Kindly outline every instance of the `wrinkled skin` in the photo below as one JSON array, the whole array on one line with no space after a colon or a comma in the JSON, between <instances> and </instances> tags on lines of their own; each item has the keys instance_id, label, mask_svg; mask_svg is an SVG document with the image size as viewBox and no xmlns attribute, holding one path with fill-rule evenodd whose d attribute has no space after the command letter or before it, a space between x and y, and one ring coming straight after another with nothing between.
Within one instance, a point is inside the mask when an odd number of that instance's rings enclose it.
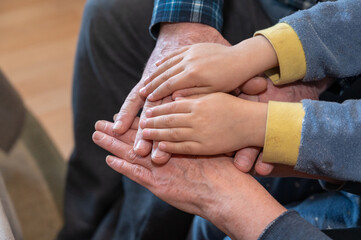
<instances>
[{"instance_id":1,"label":"wrinkled skin","mask_svg":"<svg viewBox=\"0 0 361 240\"><path fill-rule=\"evenodd\" d=\"M172 52L182 47L197 43L206 42L217 43L229 46L230 45L217 30L207 25L192 23L175 23L173 24L163 24L155 47L145 67L142 78L136 86L132 89L116 117L115 121L116 123L114 130L119 134L125 133L131 125L140 109L144 107L140 118L144 118L144 113L148 108L162 104L162 100L151 102L147 101L142 97L140 96L139 91L144 85L144 81L155 71L156 67L155 63L159 61ZM149 154L152 148L152 142L142 139L141 129L139 129L134 146L134 150L138 155L145 156ZM157 150L155 152L157 143L155 143L152 156L154 161L160 163L165 162L170 158L170 154Z\"/></svg>"},{"instance_id":2,"label":"wrinkled skin","mask_svg":"<svg viewBox=\"0 0 361 240\"><path fill-rule=\"evenodd\" d=\"M115 134L112 130L113 123L101 121L96 124L96 131L92 137L95 143L118 157L108 156L107 161L108 165L115 170L147 188L160 198L181 210L201 216L209 220L233 239L257 239L267 225L286 210L275 200L269 194L253 177L248 174L242 173L234 167L232 158L221 155L208 157L200 156L172 156L167 164L159 165L152 162L149 155L144 157L134 154L132 147L137 129L137 119L130 129L123 135Z\"/></svg>"}]
</instances>

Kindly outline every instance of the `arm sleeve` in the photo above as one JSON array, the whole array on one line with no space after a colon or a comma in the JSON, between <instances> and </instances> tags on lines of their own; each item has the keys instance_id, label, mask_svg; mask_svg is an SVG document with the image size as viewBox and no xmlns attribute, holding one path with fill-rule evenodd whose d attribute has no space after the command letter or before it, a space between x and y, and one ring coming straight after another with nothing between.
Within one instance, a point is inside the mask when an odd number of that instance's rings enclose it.
<instances>
[{"instance_id":1,"label":"arm sleeve","mask_svg":"<svg viewBox=\"0 0 361 240\"><path fill-rule=\"evenodd\" d=\"M263 153L263 162L276 163L293 166L296 164L299 153L299 148L301 139L302 123L305 114L301 103L292 103L269 101L268 106L267 123Z\"/></svg>"},{"instance_id":2,"label":"arm sleeve","mask_svg":"<svg viewBox=\"0 0 361 240\"><path fill-rule=\"evenodd\" d=\"M294 170L314 175L326 176L332 178L346 181L361 182L361 143L360 139L361 133L361 100L348 100L341 104L337 103L309 100L303 100L302 103L292 103L270 102L268 108L267 126L263 156L265 162L274 163L278 163L295 166Z\"/></svg>"},{"instance_id":3,"label":"arm sleeve","mask_svg":"<svg viewBox=\"0 0 361 240\"><path fill-rule=\"evenodd\" d=\"M303 100L302 102L305 113L302 125L302 131L297 162L295 166L295 170L315 175L321 175L341 180L350 181L361 182L361 143L360 139L361 133L361 100L348 100L341 104L330 102L307 100Z\"/></svg>"},{"instance_id":4,"label":"arm sleeve","mask_svg":"<svg viewBox=\"0 0 361 240\"><path fill-rule=\"evenodd\" d=\"M170 22L174 23L179 22L185 22L200 23L208 25L213 27L219 31L221 31L223 23L223 0L155 0L151 24L149 28L151 36L155 39L158 37L159 31L160 23L165 22Z\"/></svg>"},{"instance_id":5,"label":"arm sleeve","mask_svg":"<svg viewBox=\"0 0 361 240\"><path fill-rule=\"evenodd\" d=\"M297 240L332 240L328 236L323 233L318 229L299 216L298 212L292 211L288 211L284 213L271 223L269 225L264 231L259 238L259 240L282 240L286 239Z\"/></svg>"},{"instance_id":6,"label":"arm sleeve","mask_svg":"<svg viewBox=\"0 0 361 240\"><path fill-rule=\"evenodd\" d=\"M359 0L340 0L335 2L326 2L320 3L307 10L299 11L291 15L280 20L280 23L268 29L255 33L260 34L269 39L277 54L279 61L279 68L275 69L267 73L271 78L275 84L283 84L295 81L302 78L304 82L322 79L326 77L342 78L359 75L361 72L361 5Z\"/></svg>"}]
</instances>

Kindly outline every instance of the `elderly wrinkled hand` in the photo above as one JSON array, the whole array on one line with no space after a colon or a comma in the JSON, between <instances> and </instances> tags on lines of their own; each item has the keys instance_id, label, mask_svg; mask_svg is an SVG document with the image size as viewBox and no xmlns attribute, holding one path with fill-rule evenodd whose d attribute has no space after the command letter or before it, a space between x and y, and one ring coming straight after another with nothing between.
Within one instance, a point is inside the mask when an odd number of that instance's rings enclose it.
<instances>
[{"instance_id":1,"label":"elderly wrinkled hand","mask_svg":"<svg viewBox=\"0 0 361 240\"><path fill-rule=\"evenodd\" d=\"M223 155L207 157L181 156L172 156L168 163L161 165L153 163L149 155L145 157L134 154L132 147L135 137L138 120L136 119L131 128L122 135L115 134L112 129L113 124L102 120L96 124L96 131L93 135L93 141L101 147L117 156L108 156L106 161L109 166L115 170L147 188L157 196L172 205L184 211L201 216L211 221L219 228L234 239L257 239L267 225L286 210L269 195L267 191L249 174L242 173L234 167L232 159Z\"/></svg>"}]
</instances>

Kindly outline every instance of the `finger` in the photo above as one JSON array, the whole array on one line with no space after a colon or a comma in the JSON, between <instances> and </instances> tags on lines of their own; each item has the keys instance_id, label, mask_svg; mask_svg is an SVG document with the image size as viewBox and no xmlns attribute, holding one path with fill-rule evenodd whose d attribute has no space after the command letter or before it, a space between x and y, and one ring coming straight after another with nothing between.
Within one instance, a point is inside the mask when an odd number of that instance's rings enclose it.
<instances>
[{"instance_id":1,"label":"finger","mask_svg":"<svg viewBox=\"0 0 361 240\"><path fill-rule=\"evenodd\" d=\"M117 138L117 139L126 143L130 145L133 145L137 131L136 129L131 129L129 130L125 133L121 135L115 133L112 128L113 124L113 123L105 121L98 121L95 125L95 129L100 132L104 133L110 136Z\"/></svg>"},{"instance_id":2,"label":"finger","mask_svg":"<svg viewBox=\"0 0 361 240\"><path fill-rule=\"evenodd\" d=\"M153 163L162 165L163 164L167 163L171 157L171 154L163 151L158 148L159 141L153 141L153 146L151 156ZM162 104L164 104L169 103L173 101L170 95L162 100Z\"/></svg>"},{"instance_id":3,"label":"finger","mask_svg":"<svg viewBox=\"0 0 361 240\"><path fill-rule=\"evenodd\" d=\"M154 141L153 143L153 147L152 151L151 158L154 163L162 165L168 162L171 156L171 154L161 150L158 147L159 143L158 141Z\"/></svg>"},{"instance_id":4,"label":"finger","mask_svg":"<svg viewBox=\"0 0 361 240\"><path fill-rule=\"evenodd\" d=\"M141 96L146 97L150 94L157 88L165 82L167 81L171 81L175 75L176 76L184 70L181 66L175 65L181 61L181 59L176 58L178 59L172 59L168 61L172 61L171 63L162 65L162 68L156 70L156 71L151 77L151 81L144 86L140 91ZM152 97L150 95L149 98L152 101L156 101L162 98L167 96L166 94L165 96L155 99L153 94ZM173 66L169 65L173 63Z\"/></svg>"},{"instance_id":5,"label":"finger","mask_svg":"<svg viewBox=\"0 0 361 240\"><path fill-rule=\"evenodd\" d=\"M104 120L100 120L96 122L95 127L96 130L101 131L109 135L115 134L114 129L113 131L114 123ZM130 128L132 130L136 130L138 129L139 121L139 117L136 117L133 122Z\"/></svg>"},{"instance_id":6,"label":"finger","mask_svg":"<svg viewBox=\"0 0 361 240\"><path fill-rule=\"evenodd\" d=\"M176 154L198 154L199 152L200 144L197 142L190 141L180 142L171 142L164 141L160 142L158 147L163 151Z\"/></svg>"},{"instance_id":7,"label":"finger","mask_svg":"<svg viewBox=\"0 0 361 240\"><path fill-rule=\"evenodd\" d=\"M148 99L152 101L155 101L171 95L174 91L185 88L193 87L194 83L190 81L188 77L186 76L182 67L178 67L176 65L177 69L173 70L178 74L171 76L170 77L168 71L163 74L159 76L159 78L154 80L154 83L152 82L145 87L149 87L152 91L149 91Z\"/></svg>"},{"instance_id":8,"label":"finger","mask_svg":"<svg viewBox=\"0 0 361 240\"><path fill-rule=\"evenodd\" d=\"M130 128L133 129L137 129L138 127L139 122L140 118L138 117L136 117L133 122ZM113 120L115 122L118 115L118 113L116 113L115 115L114 113ZM113 127L113 125L115 124L111 123L112 129ZM109 121L108 123L110 123Z\"/></svg>"},{"instance_id":9,"label":"finger","mask_svg":"<svg viewBox=\"0 0 361 240\"><path fill-rule=\"evenodd\" d=\"M191 100L198 99L207 95L208 94L199 94L195 95L181 97L177 97L176 96L175 101L179 101L184 100L182 101L187 100Z\"/></svg>"},{"instance_id":10,"label":"finger","mask_svg":"<svg viewBox=\"0 0 361 240\"><path fill-rule=\"evenodd\" d=\"M139 125L140 118L138 117L136 117L133 122L131 126L131 129L135 129L134 130L138 129Z\"/></svg>"},{"instance_id":11,"label":"finger","mask_svg":"<svg viewBox=\"0 0 361 240\"><path fill-rule=\"evenodd\" d=\"M248 147L250 148L245 148L238 151L235 156L234 161L235 166L241 171L246 173L250 171L252 168L260 152L260 149L256 147Z\"/></svg>"},{"instance_id":12,"label":"finger","mask_svg":"<svg viewBox=\"0 0 361 240\"><path fill-rule=\"evenodd\" d=\"M130 162L137 164L139 164L146 167L150 167L150 161L149 157L145 158L135 154L132 148L132 145L127 144L115 138L98 131L96 131L95 133L94 131L92 138L95 144L96 144L104 149L121 158L125 159Z\"/></svg>"},{"instance_id":13,"label":"finger","mask_svg":"<svg viewBox=\"0 0 361 240\"><path fill-rule=\"evenodd\" d=\"M134 152L139 155L144 156L148 155L151 151L152 147L152 141L146 140L143 138L142 133L142 129L139 127L137 132L134 144ZM159 105L162 102L160 101L154 102L146 101L144 105L143 111L142 111L141 115L141 119L144 119L145 117L145 111L149 108Z\"/></svg>"},{"instance_id":14,"label":"finger","mask_svg":"<svg viewBox=\"0 0 361 240\"><path fill-rule=\"evenodd\" d=\"M191 106L190 102L184 101L177 101L179 102L174 102L168 103L148 109L147 110L145 114L148 118L162 115L166 115L178 113L190 113L191 111Z\"/></svg>"},{"instance_id":15,"label":"finger","mask_svg":"<svg viewBox=\"0 0 361 240\"><path fill-rule=\"evenodd\" d=\"M274 165L272 164L263 162L263 156L262 152L259 156L255 165L255 169L256 173L262 176L266 176L270 174L273 170L274 169Z\"/></svg>"},{"instance_id":16,"label":"finger","mask_svg":"<svg viewBox=\"0 0 361 240\"><path fill-rule=\"evenodd\" d=\"M143 166L130 163L123 159L118 158L113 156L107 156L106 161L108 165L109 166L116 171L141 185L146 186L144 187L151 186L152 182L154 182L154 178L151 171Z\"/></svg>"},{"instance_id":17,"label":"finger","mask_svg":"<svg viewBox=\"0 0 361 240\"><path fill-rule=\"evenodd\" d=\"M187 114L169 114L171 115L167 115L159 116L151 118L143 119L140 123L141 128L145 129L146 128L158 128L156 129L162 128L166 128L185 127L189 127L191 126L189 122L189 115Z\"/></svg>"},{"instance_id":18,"label":"finger","mask_svg":"<svg viewBox=\"0 0 361 240\"><path fill-rule=\"evenodd\" d=\"M251 79L246 82L241 86L242 92L243 92L249 95L254 95L259 94L263 92L267 89L267 79L258 76Z\"/></svg>"},{"instance_id":19,"label":"finger","mask_svg":"<svg viewBox=\"0 0 361 240\"><path fill-rule=\"evenodd\" d=\"M164 104L168 103L173 102L173 98L172 100L171 96L169 96L162 99L162 104Z\"/></svg>"},{"instance_id":20,"label":"finger","mask_svg":"<svg viewBox=\"0 0 361 240\"><path fill-rule=\"evenodd\" d=\"M194 138L193 132L191 128L180 128L160 129L150 129L146 128L148 129L143 129L143 138L146 139L158 141L183 141L192 140L192 138Z\"/></svg>"},{"instance_id":21,"label":"finger","mask_svg":"<svg viewBox=\"0 0 361 240\"><path fill-rule=\"evenodd\" d=\"M259 96L257 95L249 95L242 93L238 96L238 97L242 99L255 102L259 102Z\"/></svg>"},{"instance_id":22,"label":"finger","mask_svg":"<svg viewBox=\"0 0 361 240\"><path fill-rule=\"evenodd\" d=\"M117 116L115 123L113 127L114 131L119 134L122 134L128 130L131 126L134 120L140 109L143 105L144 101L138 93L139 89L141 85L139 83L137 86L132 89L122 106Z\"/></svg>"},{"instance_id":23,"label":"finger","mask_svg":"<svg viewBox=\"0 0 361 240\"><path fill-rule=\"evenodd\" d=\"M139 155L142 156L147 156L151 151L152 145L152 141L147 140L143 138L142 131L143 130L139 128L136 134L135 140L134 143L134 152Z\"/></svg>"},{"instance_id":24,"label":"finger","mask_svg":"<svg viewBox=\"0 0 361 240\"><path fill-rule=\"evenodd\" d=\"M210 87L198 87L194 88L188 88L175 91L172 95L172 98L175 99L178 97L185 97L195 95L206 94L214 92Z\"/></svg>"},{"instance_id":25,"label":"finger","mask_svg":"<svg viewBox=\"0 0 361 240\"><path fill-rule=\"evenodd\" d=\"M190 46L187 46L183 47L179 49L174 51L170 54L165 57L161 60L155 63L156 66L160 66L161 65L170 59L188 50Z\"/></svg>"}]
</instances>

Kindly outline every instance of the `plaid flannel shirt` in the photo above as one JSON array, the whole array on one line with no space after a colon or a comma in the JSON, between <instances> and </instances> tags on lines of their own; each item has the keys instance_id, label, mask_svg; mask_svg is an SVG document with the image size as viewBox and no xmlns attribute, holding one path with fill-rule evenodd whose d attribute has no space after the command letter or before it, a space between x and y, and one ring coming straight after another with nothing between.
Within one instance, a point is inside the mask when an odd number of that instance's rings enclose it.
<instances>
[{"instance_id":1,"label":"plaid flannel shirt","mask_svg":"<svg viewBox=\"0 0 361 240\"><path fill-rule=\"evenodd\" d=\"M211 26L215 28L221 32L223 23L223 0L155 0L154 5L153 14L150 27L150 32L153 38L156 39L159 33L159 27L160 23L165 22L190 22L206 24ZM296 9L305 9L309 8L318 2L320 0L276 0L282 3Z\"/></svg>"},{"instance_id":2,"label":"plaid flannel shirt","mask_svg":"<svg viewBox=\"0 0 361 240\"><path fill-rule=\"evenodd\" d=\"M223 0L155 0L152 19L150 27L150 32L153 38L157 37L159 33L159 27L160 23L165 22L189 22L206 24L211 26L215 28L219 31L221 31L223 23Z\"/></svg>"}]
</instances>

